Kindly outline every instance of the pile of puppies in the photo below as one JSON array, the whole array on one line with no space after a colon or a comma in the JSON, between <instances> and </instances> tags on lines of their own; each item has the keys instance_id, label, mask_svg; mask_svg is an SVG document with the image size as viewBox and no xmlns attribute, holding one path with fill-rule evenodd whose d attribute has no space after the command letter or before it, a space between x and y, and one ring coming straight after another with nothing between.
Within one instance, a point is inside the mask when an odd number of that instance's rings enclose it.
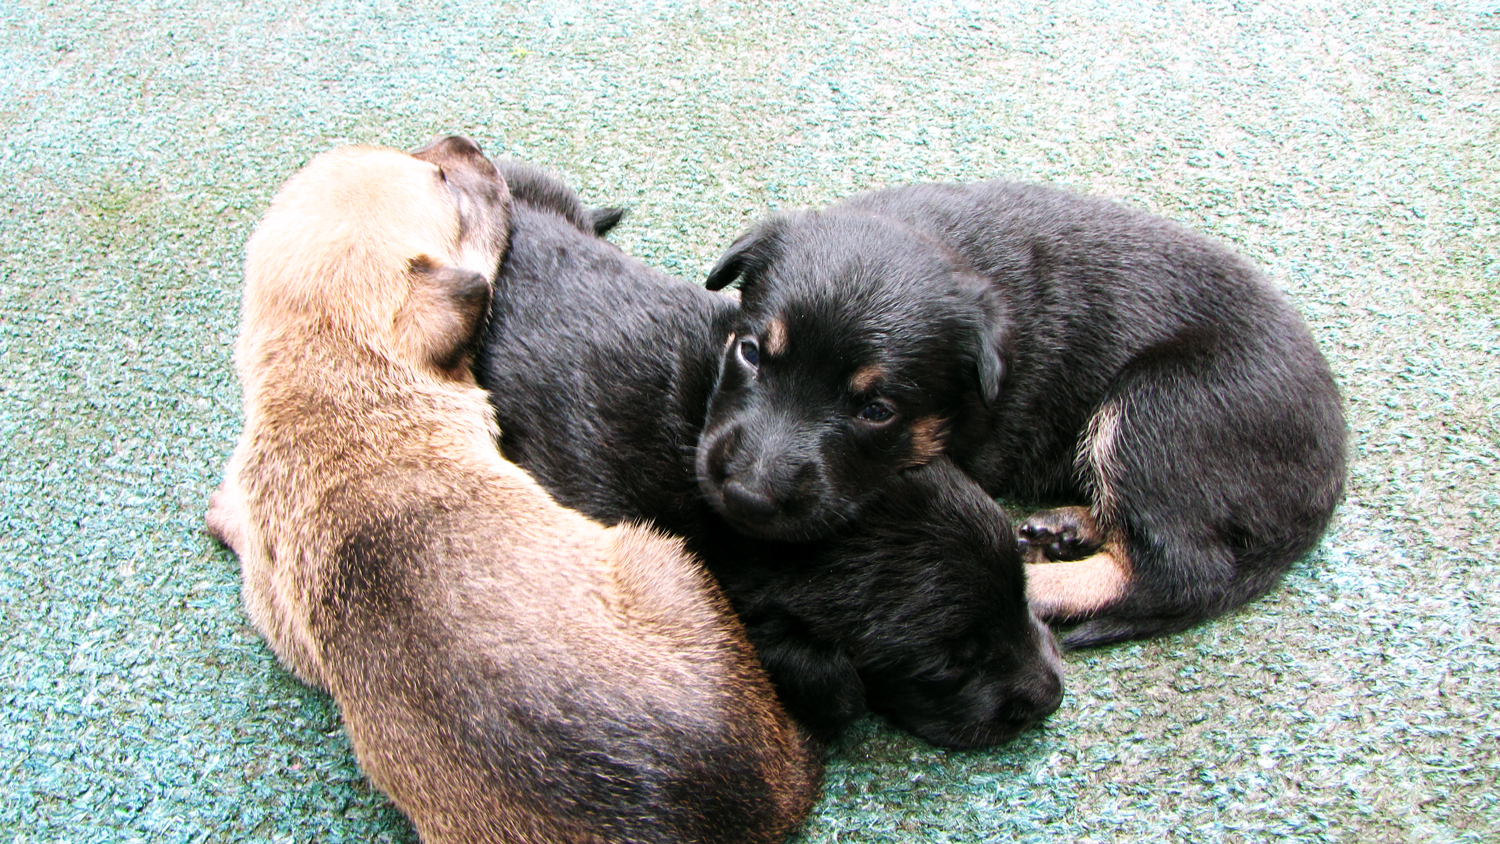
<instances>
[{"instance_id":1,"label":"pile of puppies","mask_svg":"<svg viewBox=\"0 0 1500 844\"><path fill-rule=\"evenodd\" d=\"M245 394L245 429L208 512L209 530L240 556L247 612L286 666L336 698L363 769L412 820L425 842L778 841L803 820L816 793L821 742L868 708L935 743L971 748L1006 740L1059 705L1062 668L1049 624L1072 625L1063 644L1089 645L1181 629L1258 597L1318 540L1342 491L1344 426L1331 374L1292 307L1240 259L1207 239L1138 212L1045 188L997 183L899 188L764 222L733 243L702 288L653 272L603 239L622 212L587 208L567 186L528 164L493 165L469 140L450 136L412 153L353 147L320 155L282 187L249 243L237 365ZM1014 528L993 498L1064 502ZM714 292L738 280L740 298Z\"/></svg>"}]
</instances>

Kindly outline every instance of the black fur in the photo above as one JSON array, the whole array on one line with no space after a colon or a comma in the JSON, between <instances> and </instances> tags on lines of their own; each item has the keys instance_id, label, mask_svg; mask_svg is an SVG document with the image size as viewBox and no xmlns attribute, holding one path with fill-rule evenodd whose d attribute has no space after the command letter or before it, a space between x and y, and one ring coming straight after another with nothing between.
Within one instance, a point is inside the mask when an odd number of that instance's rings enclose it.
<instances>
[{"instance_id":1,"label":"black fur","mask_svg":"<svg viewBox=\"0 0 1500 844\"><path fill-rule=\"evenodd\" d=\"M740 237L709 275L710 290L740 280L743 304L735 335L763 340L776 320L789 348L786 356L763 355L754 367L732 352L726 357L700 447L698 472L706 495L738 527L767 537L810 537L860 515L869 491L909 463L915 421L942 421L941 450L991 494L1016 501L1087 503L1098 522L1098 535L1043 513L1022 531L1051 560L1092 554L1113 537L1129 561L1129 585L1118 599L1082 618L1054 617L1059 622L1083 621L1063 642L1080 646L1179 630L1264 594L1318 540L1343 492L1345 428L1334 378L1297 313L1247 262L1208 238L1123 206L1038 186L991 182L969 185L919 185L866 194L824 210L774 216ZM871 401L884 402L896 415L875 425L856 416ZM852 374L873 365L883 377L864 393L851 387Z\"/></svg>"},{"instance_id":2,"label":"black fur","mask_svg":"<svg viewBox=\"0 0 1500 844\"><path fill-rule=\"evenodd\" d=\"M1009 524L993 501L946 459L896 475L875 493L852 532L817 542L791 544L746 538L719 520L700 543L747 628L787 707L826 736L868 707L934 743L957 747L985 746L1006 740L1058 705L1062 692L1059 656L1052 634L1025 608L1025 577Z\"/></svg>"},{"instance_id":3,"label":"black fur","mask_svg":"<svg viewBox=\"0 0 1500 844\"><path fill-rule=\"evenodd\" d=\"M696 447L725 342L739 311L731 298L655 273L597 236L595 221L610 215L586 210L571 191L530 166L504 164L515 200L511 246L497 280L488 335L475 368L497 411L504 455L532 473L559 502L607 523L648 519L686 538L724 586L791 714L825 738L870 707L935 743L971 747L1001 741L1054 710L1061 699L1061 670L1051 633L1034 621L1025 604L1024 575L1009 521L995 503L947 462L895 477L870 494L870 520L815 543L793 544L753 539L734 532L702 498L696 476Z\"/></svg>"}]
</instances>

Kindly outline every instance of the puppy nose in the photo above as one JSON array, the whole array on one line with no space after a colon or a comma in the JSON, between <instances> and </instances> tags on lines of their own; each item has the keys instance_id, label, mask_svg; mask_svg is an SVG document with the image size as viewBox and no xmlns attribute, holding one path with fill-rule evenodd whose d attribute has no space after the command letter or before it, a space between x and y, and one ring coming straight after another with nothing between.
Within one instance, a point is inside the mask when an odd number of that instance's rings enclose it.
<instances>
[{"instance_id":1,"label":"puppy nose","mask_svg":"<svg viewBox=\"0 0 1500 844\"><path fill-rule=\"evenodd\" d=\"M1060 676L1047 672L1039 678L1037 683L1024 693L1024 705L1028 710L1029 720L1035 722L1047 717L1058 709L1064 696L1063 684Z\"/></svg>"},{"instance_id":2,"label":"puppy nose","mask_svg":"<svg viewBox=\"0 0 1500 844\"><path fill-rule=\"evenodd\" d=\"M1064 670L1060 647L1050 628L1033 614L1029 617L1034 636L1038 639L1040 660L1032 665L1033 682L1027 684L1022 696L1033 720L1039 720L1048 716L1058 708L1064 696L1063 674Z\"/></svg>"},{"instance_id":3,"label":"puppy nose","mask_svg":"<svg viewBox=\"0 0 1500 844\"><path fill-rule=\"evenodd\" d=\"M726 508L736 515L764 519L776 514L778 507L776 500L765 491L749 486L737 479L730 479L724 486L723 491Z\"/></svg>"}]
</instances>

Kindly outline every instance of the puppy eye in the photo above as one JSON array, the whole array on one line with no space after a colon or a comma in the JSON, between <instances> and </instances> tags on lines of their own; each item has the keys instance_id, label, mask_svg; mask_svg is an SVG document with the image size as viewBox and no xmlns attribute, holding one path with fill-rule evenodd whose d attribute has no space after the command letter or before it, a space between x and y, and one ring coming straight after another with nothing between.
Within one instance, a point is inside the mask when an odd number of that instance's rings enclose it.
<instances>
[{"instance_id":1,"label":"puppy eye","mask_svg":"<svg viewBox=\"0 0 1500 844\"><path fill-rule=\"evenodd\" d=\"M758 366L760 361L758 343L755 339L747 337L741 340L738 346L739 355L742 361L748 366L753 368Z\"/></svg>"},{"instance_id":2,"label":"puppy eye","mask_svg":"<svg viewBox=\"0 0 1500 844\"><path fill-rule=\"evenodd\" d=\"M895 416L895 411L886 401L875 401L864 406L857 415L860 420L878 424L888 421Z\"/></svg>"},{"instance_id":3,"label":"puppy eye","mask_svg":"<svg viewBox=\"0 0 1500 844\"><path fill-rule=\"evenodd\" d=\"M446 182L446 172L441 166L437 166L437 175L440 181Z\"/></svg>"}]
</instances>

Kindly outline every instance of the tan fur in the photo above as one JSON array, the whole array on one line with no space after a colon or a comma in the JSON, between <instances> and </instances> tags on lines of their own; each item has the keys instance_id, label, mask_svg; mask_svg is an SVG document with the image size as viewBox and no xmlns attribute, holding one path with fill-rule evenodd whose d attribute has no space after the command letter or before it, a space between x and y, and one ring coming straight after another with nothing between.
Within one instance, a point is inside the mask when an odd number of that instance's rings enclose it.
<instances>
[{"instance_id":1,"label":"tan fur","mask_svg":"<svg viewBox=\"0 0 1500 844\"><path fill-rule=\"evenodd\" d=\"M1089 492L1094 520L1105 526L1114 525L1118 496L1112 480L1119 474L1116 451L1116 440L1124 418L1124 406L1117 401L1110 401L1101 406L1090 419L1081 438L1074 469Z\"/></svg>"},{"instance_id":2,"label":"tan fur","mask_svg":"<svg viewBox=\"0 0 1500 844\"><path fill-rule=\"evenodd\" d=\"M863 394L873 389L881 380L885 374L879 366L869 365L858 369L850 379L850 392L856 395Z\"/></svg>"},{"instance_id":3,"label":"tan fur","mask_svg":"<svg viewBox=\"0 0 1500 844\"><path fill-rule=\"evenodd\" d=\"M1050 512L1065 513L1079 523L1081 534L1103 538L1103 544L1095 554L1080 560L1064 562L1049 562L1039 547L1027 555L1027 597L1033 613L1046 620L1062 620L1085 617L1108 607L1124 597L1133 574L1123 535L1118 529L1097 523L1088 507L1066 507Z\"/></svg>"},{"instance_id":4,"label":"tan fur","mask_svg":"<svg viewBox=\"0 0 1500 844\"><path fill-rule=\"evenodd\" d=\"M924 416L914 421L909 428L912 442L912 453L907 465L912 466L924 465L942 453L946 444L947 430L947 420L937 416Z\"/></svg>"},{"instance_id":5,"label":"tan fur","mask_svg":"<svg viewBox=\"0 0 1500 844\"><path fill-rule=\"evenodd\" d=\"M1048 561L1039 546L1028 555L1027 574L1028 599L1036 615L1051 620L1085 618L1103 611L1124 597L1130 586L1133 570L1116 517L1117 495L1112 479L1118 474L1116 440L1125 415L1123 405L1113 400L1101 406L1090 419L1081 437L1075 462L1075 471L1090 494L1091 507L1065 507L1055 512L1067 512L1080 525L1080 534L1103 541L1098 552L1079 561L1057 562Z\"/></svg>"},{"instance_id":6,"label":"tan fur","mask_svg":"<svg viewBox=\"0 0 1500 844\"><path fill-rule=\"evenodd\" d=\"M1033 612L1041 618L1060 620L1086 617L1108 607L1123 597L1129 585L1129 565L1118 548L1108 548L1082 560L1027 565L1027 597Z\"/></svg>"},{"instance_id":7,"label":"tan fur","mask_svg":"<svg viewBox=\"0 0 1500 844\"><path fill-rule=\"evenodd\" d=\"M467 273L491 284L503 251L507 197L487 208L459 201L434 164L392 151L359 146L321 154L282 188L248 244L238 369L245 396L245 429L208 512L208 528L241 556L245 609L285 666L337 698L362 769L406 812L426 842L591 842L603 840L616 805L576 805L571 794L551 794L572 774L554 746L528 746L526 735L488 734L514 716L532 726L596 731L663 751L670 761L681 736L700 737L730 765L757 773L768 803L761 828L723 832L724 840L775 841L802 820L813 796L817 766L779 706L726 602L680 542L638 526L605 528L555 504L525 473L499 457L490 403L461 363L473 327L472 302L442 285ZM691 768L674 772L713 801L719 775ZM545 781L528 780L527 770L558 767Z\"/></svg>"},{"instance_id":8,"label":"tan fur","mask_svg":"<svg viewBox=\"0 0 1500 844\"><path fill-rule=\"evenodd\" d=\"M772 318L768 323L762 338L764 351L769 355L784 355L788 348L788 340L786 324L781 320Z\"/></svg>"}]
</instances>

